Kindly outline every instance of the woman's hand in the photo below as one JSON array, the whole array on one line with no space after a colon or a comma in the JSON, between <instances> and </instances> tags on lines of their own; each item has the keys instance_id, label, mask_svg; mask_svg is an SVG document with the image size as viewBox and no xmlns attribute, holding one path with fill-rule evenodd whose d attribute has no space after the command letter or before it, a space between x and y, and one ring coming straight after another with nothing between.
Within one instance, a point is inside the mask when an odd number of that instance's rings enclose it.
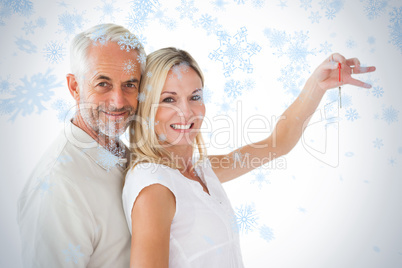
<instances>
[{"instance_id":1,"label":"woman's hand","mask_svg":"<svg viewBox=\"0 0 402 268\"><path fill-rule=\"evenodd\" d=\"M347 59L339 53L334 53L321 64L317 68L312 75L311 78L313 78L317 84L323 91L346 84L352 85L365 88L371 88L371 85L363 82L352 77L352 74L356 74L367 73L375 71L377 69L373 66L367 67L360 67L360 61L356 58ZM339 82L339 68L338 70L339 62L341 67L341 82Z\"/></svg>"}]
</instances>

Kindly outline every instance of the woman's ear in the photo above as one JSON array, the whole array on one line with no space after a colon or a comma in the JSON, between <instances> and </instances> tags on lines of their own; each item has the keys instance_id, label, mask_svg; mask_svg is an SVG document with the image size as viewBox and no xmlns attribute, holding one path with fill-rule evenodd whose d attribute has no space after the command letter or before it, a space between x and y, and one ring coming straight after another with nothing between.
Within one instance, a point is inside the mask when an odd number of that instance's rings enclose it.
<instances>
[{"instance_id":1,"label":"woman's ear","mask_svg":"<svg viewBox=\"0 0 402 268\"><path fill-rule=\"evenodd\" d=\"M77 102L79 102L80 98L80 91L78 83L76 78L74 74L67 74L66 79L67 79L67 83L70 93Z\"/></svg>"}]
</instances>

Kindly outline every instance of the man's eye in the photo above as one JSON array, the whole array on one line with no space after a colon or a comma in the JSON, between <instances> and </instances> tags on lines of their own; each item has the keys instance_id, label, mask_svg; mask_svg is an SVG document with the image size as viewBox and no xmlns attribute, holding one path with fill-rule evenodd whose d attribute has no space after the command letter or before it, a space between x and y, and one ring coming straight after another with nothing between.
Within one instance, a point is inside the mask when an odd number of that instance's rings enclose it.
<instances>
[{"instance_id":1,"label":"man's eye","mask_svg":"<svg viewBox=\"0 0 402 268\"><path fill-rule=\"evenodd\" d=\"M129 83L125 85L128 87L131 88L136 88L136 84L130 83Z\"/></svg>"},{"instance_id":2,"label":"man's eye","mask_svg":"<svg viewBox=\"0 0 402 268\"><path fill-rule=\"evenodd\" d=\"M106 87L108 84L106 82L102 82L97 85L101 87Z\"/></svg>"},{"instance_id":3,"label":"man's eye","mask_svg":"<svg viewBox=\"0 0 402 268\"><path fill-rule=\"evenodd\" d=\"M162 102L170 103L174 101L175 100L171 97L168 97L164 99L163 98Z\"/></svg>"}]
</instances>

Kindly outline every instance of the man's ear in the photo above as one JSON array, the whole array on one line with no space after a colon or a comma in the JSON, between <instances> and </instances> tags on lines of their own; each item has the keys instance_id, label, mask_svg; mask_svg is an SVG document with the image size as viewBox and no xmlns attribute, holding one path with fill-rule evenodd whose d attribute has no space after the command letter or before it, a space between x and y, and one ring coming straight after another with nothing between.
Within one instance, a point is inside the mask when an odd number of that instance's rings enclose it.
<instances>
[{"instance_id":1,"label":"man's ear","mask_svg":"<svg viewBox=\"0 0 402 268\"><path fill-rule=\"evenodd\" d=\"M77 102L81 101L80 100L80 91L77 79L74 74L70 74L70 73L66 75L67 83L70 93Z\"/></svg>"}]
</instances>

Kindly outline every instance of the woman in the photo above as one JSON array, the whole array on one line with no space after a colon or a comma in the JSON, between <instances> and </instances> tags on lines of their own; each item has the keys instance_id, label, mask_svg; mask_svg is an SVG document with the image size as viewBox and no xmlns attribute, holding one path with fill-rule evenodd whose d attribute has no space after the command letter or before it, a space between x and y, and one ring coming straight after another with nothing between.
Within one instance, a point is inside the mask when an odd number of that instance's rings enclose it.
<instances>
[{"instance_id":1,"label":"woman","mask_svg":"<svg viewBox=\"0 0 402 268\"><path fill-rule=\"evenodd\" d=\"M266 139L257 143L247 145L227 155L207 156L200 130L205 113L205 108L202 97L204 82L201 70L196 62L187 52L173 48L165 48L149 54L145 73L153 74L142 78L140 92L146 95L145 100L139 103L138 113L139 119L131 125L131 146L135 157L132 167L127 174L123 194L123 204L132 236L131 255L131 267L243 267L235 218L233 210L221 184L238 177L267 162L288 153L298 141L303 130L327 89L341 85L338 81L338 62L342 68L342 84L350 84L367 88L371 86L351 77L353 64L355 74L374 71L374 67L362 68L357 59L346 59L338 54L334 54L320 65L309 79L300 95L295 101L283 114L285 119L279 121L272 135ZM199 156L197 161L194 161L195 147ZM237 156L248 154L247 158L242 159Z\"/></svg>"}]
</instances>

